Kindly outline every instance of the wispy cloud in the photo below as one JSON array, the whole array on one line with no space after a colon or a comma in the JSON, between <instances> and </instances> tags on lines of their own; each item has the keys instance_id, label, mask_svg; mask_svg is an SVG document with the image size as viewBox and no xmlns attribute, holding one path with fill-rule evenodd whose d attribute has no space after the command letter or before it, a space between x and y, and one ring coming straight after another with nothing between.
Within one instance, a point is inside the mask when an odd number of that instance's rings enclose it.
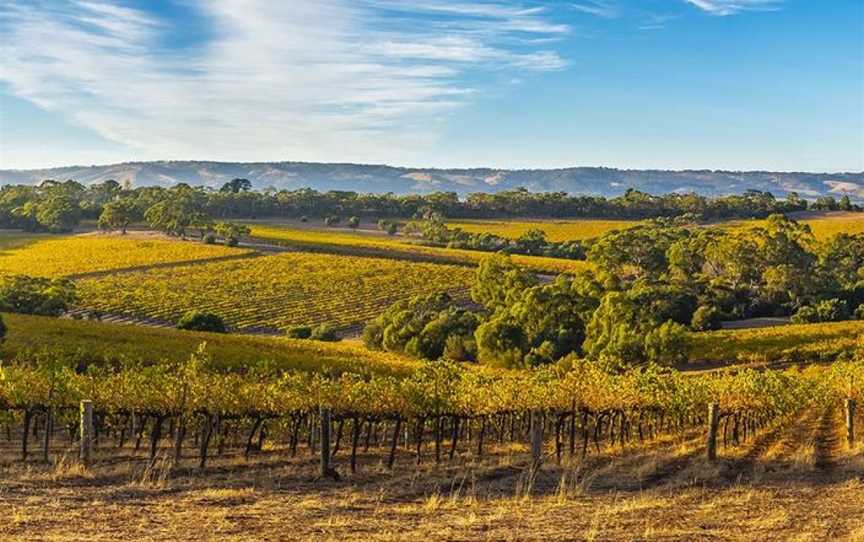
<instances>
[{"instance_id":1,"label":"wispy cloud","mask_svg":"<svg viewBox=\"0 0 864 542\"><path fill-rule=\"evenodd\" d=\"M745 11L773 11L779 9L782 0L684 0L687 2L713 15L722 16L733 15Z\"/></svg>"},{"instance_id":2,"label":"wispy cloud","mask_svg":"<svg viewBox=\"0 0 864 542\"><path fill-rule=\"evenodd\" d=\"M571 4L571 8L577 11L605 18L617 18L620 14L620 6L616 0L586 0L584 1Z\"/></svg>"},{"instance_id":3,"label":"wispy cloud","mask_svg":"<svg viewBox=\"0 0 864 542\"><path fill-rule=\"evenodd\" d=\"M484 89L477 74L507 71L507 80L524 72L563 69L567 62L550 45L569 32L569 26L556 22L550 10L555 3L525 5L513 0L459 2L432 0L408 3L384 0L253 0L195 1L196 24L207 25L209 40L179 49L170 47L170 35L184 32L185 21L173 21L109 0L13 1L0 9L0 38L5 42L0 74L13 93L49 110L60 111L76 123L138 150L141 158L215 156L226 159L289 159L301 155L307 159L361 159L374 155L375 149L388 148L389 155L420 148L435 138L443 118Z\"/></svg>"}]
</instances>

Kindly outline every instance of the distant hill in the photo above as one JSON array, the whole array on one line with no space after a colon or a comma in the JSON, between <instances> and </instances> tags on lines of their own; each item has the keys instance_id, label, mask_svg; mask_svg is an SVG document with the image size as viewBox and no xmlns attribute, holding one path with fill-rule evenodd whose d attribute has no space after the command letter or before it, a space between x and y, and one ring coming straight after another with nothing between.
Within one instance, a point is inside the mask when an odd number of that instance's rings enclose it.
<instances>
[{"instance_id":1,"label":"distant hill","mask_svg":"<svg viewBox=\"0 0 864 542\"><path fill-rule=\"evenodd\" d=\"M573 194L613 196L632 188L656 194L675 192L694 192L704 195L724 195L752 189L771 192L779 197L793 191L805 197L846 195L864 202L864 173L788 173L757 171L741 172L701 170L670 171L658 170L626 170L592 167L541 170L463 169L439 169L396 167L381 165L339 164L293 162L247 163L197 161L154 161L83 167L79 166L34 170L0 170L0 184L33 184L45 179L65 180L72 179L88 185L112 179L122 182L128 179L135 186L157 185L170 186L180 182L217 187L235 177L248 178L255 188L293 189L307 187L319 190L348 190L360 192L428 193L434 191L453 191L462 194L474 192L493 192L520 187L535 191L561 191Z\"/></svg>"}]
</instances>

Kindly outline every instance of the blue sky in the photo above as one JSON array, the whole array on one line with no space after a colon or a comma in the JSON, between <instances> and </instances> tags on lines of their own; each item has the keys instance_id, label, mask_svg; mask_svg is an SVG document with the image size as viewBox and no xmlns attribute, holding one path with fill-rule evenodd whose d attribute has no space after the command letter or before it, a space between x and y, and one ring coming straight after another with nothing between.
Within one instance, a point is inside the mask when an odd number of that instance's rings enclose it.
<instances>
[{"instance_id":1,"label":"blue sky","mask_svg":"<svg viewBox=\"0 0 864 542\"><path fill-rule=\"evenodd\" d=\"M791 171L864 171L864 3L859 0L585 0L563 1L503 0L141 0L10 0L0 7L0 168L26 168L163 159L344 161L424 166L560 167L587 165L633 168L765 169Z\"/></svg>"}]
</instances>

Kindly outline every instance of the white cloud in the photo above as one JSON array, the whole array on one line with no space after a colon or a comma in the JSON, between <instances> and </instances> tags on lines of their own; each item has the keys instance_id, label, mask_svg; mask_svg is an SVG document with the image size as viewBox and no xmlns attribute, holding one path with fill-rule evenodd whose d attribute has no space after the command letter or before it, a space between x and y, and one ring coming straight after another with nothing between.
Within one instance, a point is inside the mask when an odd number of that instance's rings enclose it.
<instances>
[{"instance_id":1,"label":"white cloud","mask_svg":"<svg viewBox=\"0 0 864 542\"><path fill-rule=\"evenodd\" d=\"M4 40L0 77L14 94L47 109L61 112L75 123L93 129L107 139L132 147L139 159L212 157L227 160L302 159L369 159L374 156L403 157L433 141L447 115L483 90L475 75L483 71L509 70L514 73L562 69L567 63L557 53L534 41L562 37L569 27L553 22L547 8L522 6L511 0L454 2L434 0L410 3L381 0L225 0L218 2L195 0L196 24L207 25L207 42L179 49L166 46L166 37L186 34L185 22L171 21L106 0L14 1L0 10L0 39Z\"/></svg>"},{"instance_id":2,"label":"white cloud","mask_svg":"<svg viewBox=\"0 0 864 542\"><path fill-rule=\"evenodd\" d=\"M684 0L687 2L713 15L724 16L736 14L745 11L773 11L779 8L782 0Z\"/></svg>"},{"instance_id":3,"label":"white cloud","mask_svg":"<svg viewBox=\"0 0 864 542\"><path fill-rule=\"evenodd\" d=\"M577 11L604 18L614 18L619 16L620 12L618 4L615 0L586 0L581 3L575 3L570 6Z\"/></svg>"}]
</instances>

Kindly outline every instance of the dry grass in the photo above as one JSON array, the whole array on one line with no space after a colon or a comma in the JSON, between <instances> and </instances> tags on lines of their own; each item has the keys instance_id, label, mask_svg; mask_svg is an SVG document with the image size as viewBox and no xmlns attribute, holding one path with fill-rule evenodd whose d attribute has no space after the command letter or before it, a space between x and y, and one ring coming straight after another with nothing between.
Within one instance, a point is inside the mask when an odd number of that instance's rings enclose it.
<instances>
[{"instance_id":1,"label":"dry grass","mask_svg":"<svg viewBox=\"0 0 864 542\"><path fill-rule=\"evenodd\" d=\"M106 450L107 459L88 472L66 459L51 467L7 462L0 467L0 539L12 541L133 540L374 540L378 541L489 540L766 540L862 540L861 514L864 491L861 446L849 451L832 439L843 431L837 408L816 408L761 432L738 448L721 449L721 461L709 464L702 457L704 449L699 430L679 437L665 436L648 443L594 451L584 460L566 458L559 467L550 456L535 477L529 473L521 446L500 447L480 462L467 453L436 467L429 457L418 468L409 452L401 452L394 473L383 467L380 452L361 456L359 473L350 476L344 454L335 460L345 479L340 482L316 480L314 456L304 453L293 459L278 448L245 462L237 451L213 461L204 474L193 469L194 457L173 475L166 460L149 473L142 470L143 459L127 451ZM815 461L806 466L790 463L788 459L813 447L817 456L828 452L830 461Z\"/></svg>"}]
</instances>

